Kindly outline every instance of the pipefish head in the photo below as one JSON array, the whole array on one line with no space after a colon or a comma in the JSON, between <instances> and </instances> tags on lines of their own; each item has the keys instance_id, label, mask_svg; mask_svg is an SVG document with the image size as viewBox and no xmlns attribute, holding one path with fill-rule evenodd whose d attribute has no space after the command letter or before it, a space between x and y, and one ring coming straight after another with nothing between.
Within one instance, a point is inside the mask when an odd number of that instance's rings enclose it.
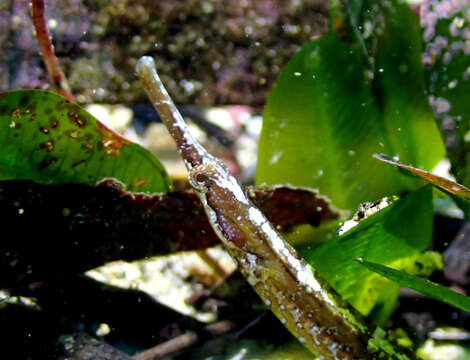
<instances>
[{"instance_id":1,"label":"pipefish head","mask_svg":"<svg viewBox=\"0 0 470 360\"><path fill-rule=\"evenodd\" d=\"M216 184L223 176L223 168L219 167L221 166L220 161L205 163L199 164L191 168L189 175L189 183L196 191L201 192L206 192Z\"/></svg>"}]
</instances>

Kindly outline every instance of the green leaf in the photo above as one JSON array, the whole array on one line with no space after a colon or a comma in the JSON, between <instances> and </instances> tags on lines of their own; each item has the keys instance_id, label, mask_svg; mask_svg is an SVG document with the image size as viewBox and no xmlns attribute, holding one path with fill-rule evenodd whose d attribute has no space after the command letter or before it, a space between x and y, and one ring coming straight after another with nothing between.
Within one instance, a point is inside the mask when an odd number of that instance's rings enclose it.
<instances>
[{"instance_id":1,"label":"green leaf","mask_svg":"<svg viewBox=\"0 0 470 360\"><path fill-rule=\"evenodd\" d=\"M465 218L468 220L470 220L470 201L464 198L451 194L450 195L450 196L457 206L461 209L464 214Z\"/></svg>"},{"instance_id":2,"label":"green leaf","mask_svg":"<svg viewBox=\"0 0 470 360\"><path fill-rule=\"evenodd\" d=\"M391 143L394 155L399 155L401 160L426 169L431 170L444 155L445 151L444 145L425 92L426 88L425 77L421 60L422 44L419 16L404 2L397 0L392 0L387 2L378 2L381 10L377 10L385 19L383 31L376 35L376 42L375 47L372 51L376 68L375 77L372 85L375 89L375 97L380 106L383 120L386 128L386 132Z\"/></svg>"},{"instance_id":3,"label":"green leaf","mask_svg":"<svg viewBox=\"0 0 470 360\"><path fill-rule=\"evenodd\" d=\"M433 221L432 194L430 187L426 187L413 192L390 205L377 213L363 220L356 226L342 235L337 237L315 249L311 249L307 246L300 247L299 250L306 259L335 289L342 296L361 312L365 314L370 312L379 298L382 288L391 284L379 280L353 260L360 257L386 264L391 264L417 254L427 246L431 238ZM389 301L396 301L391 297Z\"/></svg>"},{"instance_id":4,"label":"green leaf","mask_svg":"<svg viewBox=\"0 0 470 360\"><path fill-rule=\"evenodd\" d=\"M434 174L413 166L404 164L383 154L374 154L375 158L381 161L395 166L407 175L416 176L441 189L446 194L451 197L463 212L467 220L470 219L470 189L463 185L456 182Z\"/></svg>"},{"instance_id":5,"label":"green leaf","mask_svg":"<svg viewBox=\"0 0 470 360\"><path fill-rule=\"evenodd\" d=\"M415 167L411 165L407 165L388 156L383 154L374 154L375 158L386 163L388 163L397 167L406 172L410 173L423 179L429 183L440 188L448 193L461 197L465 199L470 200L470 189L456 182L434 174L419 168Z\"/></svg>"},{"instance_id":6,"label":"green leaf","mask_svg":"<svg viewBox=\"0 0 470 360\"><path fill-rule=\"evenodd\" d=\"M356 261L363 266L368 269L389 279L402 285L422 293L432 298L436 299L465 311L470 312L470 298L449 289L443 286L422 278L408 274L402 271L396 270L380 264L364 260L365 259L357 259Z\"/></svg>"},{"instance_id":7,"label":"green leaf","mask_svg":"<svg viewBox=\"0 0 470 360\"><path fill-rule=\"evenodd\" d=\"M335 34L340 39L350 45L353 50L364 55L367 53L366 45L364 41L364 37L360 30L363 29L364 17L371 17L371 11L362 11L369 5L367 1L361 0L329 0L330 22L330 32Z\"/></svg>"},{"instance_id":8,"label":"green leaf","mask_svg":"<svg viewBox=\"0 0 470 360\"><path fill-rule=\"evenodd\" d=\"M164 192L168 190L170 182L163 166L153 155L140 146L129 141L103 125L91 115L79 106L54 93L37 90L20 90L0 94L0 180L19 179L28 179L44 184L69 183L94 183L106 177L113 177L124 183L129 191L152 192Z\"/></svg>"},{"instance_id":9,"label":"green leaf","mask_svg":"<svg viewBox=\"0 0 470 360\"><path fill-rule=\"evenodd\" d=\"M371 7L375 15L371 33L354 38L362 40L367 37L367 41L360 46L338 40L333 34L306 44L287 64L280 75L268 99L263 119L263 126L260 139L256 182L269 184L284 183L315 188L330 198L335 206L353 211L359 203L417 188L417 182L402 178L385 168L374 163L372 157L375 150L391 153L425 168L431 169L444 155L444 147L425 94L425 84L420 58L420 35L418 19L407 5L397 1L392 1L372 7L355 1L349 11L353 12L354 21L359 21L358 9L366 13ZM339 16L344 16L344 11L338 11ZM364 48L363 52L350 50Z\"/></svg>"},{"instance_id":10,"label":"green leaf","mask_svg":"<svg viewBox=\"0 0 470 360\"><path fill-rule=\"evenodd\" d=\"M373 161L372 154L383 149L391 149L385 133L378 108L374 101L370 90L363 81L362 68L357 58L349 52L345 44L333 37L325 37L306 44L288 63L283 70L269 96L263 118L263 125L260 138L256 179L257 184L270 184L289 183L293 185L318 188L321 193L328 196L336 207L353 210L360 202L398 193L403 189L400 178L389 169Z\"/></svg>"}]
</instances>

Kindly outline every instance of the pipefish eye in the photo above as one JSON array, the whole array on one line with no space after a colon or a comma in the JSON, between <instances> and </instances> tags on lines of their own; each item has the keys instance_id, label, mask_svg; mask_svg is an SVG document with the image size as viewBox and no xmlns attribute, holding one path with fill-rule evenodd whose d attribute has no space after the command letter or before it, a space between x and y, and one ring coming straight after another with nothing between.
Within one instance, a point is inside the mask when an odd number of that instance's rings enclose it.
<instances>
[{"instance_id":1,"label":"pipefish eye","mask_svg":"<svg viewBox=\"0 0 470 360\"><path fill-rule=\"evenodd\" d=\"M194 179L201 185L210 185L211 181L212 182L208 174L200 171L194 174Z\"/></svg>"},{"instance_id":2,"label":"pipefish eye","mask_svg":"<svg viewBox=\"0 0 470 360\"><path fill-rule=\"evenodd\" d=\"M207 190L213 184L214 180L212 175L213 173L208 165L200 165L191 169L189 179L192 186L197 189L201 191Z\"/></svg>"}]
</instances>

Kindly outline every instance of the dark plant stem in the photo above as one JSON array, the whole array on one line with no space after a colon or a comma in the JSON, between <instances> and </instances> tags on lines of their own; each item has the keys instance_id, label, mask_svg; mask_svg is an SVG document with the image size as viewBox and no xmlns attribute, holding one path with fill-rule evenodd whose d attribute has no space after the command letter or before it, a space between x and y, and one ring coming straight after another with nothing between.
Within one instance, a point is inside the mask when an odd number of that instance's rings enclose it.
<instances>
[{"instance_id":1,"label":"dark plant stem","mask_svg":"<svg viewBox=\"0 0 470 360\"><path fill-rule=\"evenodd\" d=\"M181 351L201 341L201 338L217 336L222 335L232 330L236 327L236 324L226 320L223 320L206 326L200 334L193 332L183 334L163 343L157 345L136 355L131 359L136 360L155 360L172 354L173 353Z\"/></svg>"},{"instance_id":2,"label":"dark plant stem","mask_svg":"<svg viewBox=\"0 0 470 360\"><path fill-rule=\"evenodd\" d=\"M52 43L50 34L47 25L45 14L45 5L44 0L32 0L32 17L40 52L46 66L47 71L49 75L55 91L66 98L71 101L75 101L65 76L61 69L57 56L55 54L54 47Z\"/></svg>"}]
</instances>

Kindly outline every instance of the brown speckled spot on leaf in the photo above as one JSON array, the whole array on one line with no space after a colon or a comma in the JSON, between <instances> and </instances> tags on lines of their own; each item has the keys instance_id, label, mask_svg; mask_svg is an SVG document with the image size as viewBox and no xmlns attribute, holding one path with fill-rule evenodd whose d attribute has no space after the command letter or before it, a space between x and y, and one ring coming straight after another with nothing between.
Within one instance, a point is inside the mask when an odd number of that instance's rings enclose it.
<instances>
[{"instance_id":1,"label":"brown speckled spot on leaf","mask_svg":"<svg viewBox=\"0 0 470 360\"><path fill-rule=\"evenodd\" d=\"M53 140L47 140L39 145L39 149L42 150L44 149L45 150L48 152L52 152L54 149L54 144Z\"/></svg>"},{"instance_id":2,"label":"brown speckled spot on leaf","mask_svg":"<svg viewBox=\"0 0 470 360\"><path fill-rule=\"evenodd\" d=\"M56 105L56 110L59 110L60 111L67 108L68 106L68 105L67 101L63 100L61 101L59 101Z\"/></svg>"},{"instance_id":3,"label":"brown speckled spot on leaf","mask_svg":"<svg viewBox=\"0 0 470 360\"><path fill-rule=\"evenodd\" d=\"M45 127L40 127L40 129L39 129L41 133L46 134L50 133L49 132L49 129Z\"/></svg>"},{"instance_id":4,"label":"brown speckled spot on leaf","mask_svg":"<svg viewBox=\"0 0 470 360\"><path fill-rule=\"evenodd\" d=\"M144 178L138 178L134 180L131 185L132 187L136 188L140 187L144 185L148 182L148 179Z\"/></svg>"},{"instance_id":5,"label":"brown speckled spot on leaf","mask_svg":"<svg viewBox=\"0 0 470 360\"><path fill-rule=\"evenodd\" d=\"M80 128L81 128L87 125L87 124L86 120L82 117L80 115L78 112L72 110L67 113L67 115L68 117L71 122Z\"/></svg>"},{"instance_id":6,"label":"brown speckled spot on leaf","mask_svg":"<svg viewBox=\"0 0 470 360\"><path fill-rule=\"evenodd\" d=\"M57 127L59 124L58 120L54 117L51 117L50 120L50 127L53 129L57 128Z\"/></svg>"},{"instance_id":7,"label":"brown speckled spot on leaf","mask_svg":"<svg viewBox=\"0 0 470 360\"><path fill-rule=\"evenodd\" d=\"M97 130L102 137L103 138L100 142L100 147L109 155L116 156L119 154L121 147L132 144L131 142L120 135L99 122L97 122Z\"/></svg>"},{"instance_id":8,"label":"brown speckled spot on leaf","mask_svg":"<svg viewBox=\"0 0 470 360\"><path fill-rule=\"evenodd\" d=\"M45 158L38 166L38 171L40 171L50 166L55 165L58 163L58 159L56 158Z\"/></svg>"},{"instance_id":9,"label":"brown speckled spot on leaf","mask_svg":"<svg viewBox=\"0 0 470 360\"><path fill-rule=\"evenodd\" d=\"M92 151L94 146L92 145L94 144L86 143L82 145L82 149L84 149L86 151Z\"/></svg>"},{"instance_id":10,"label":"brown speckled spot on leaf","mask_svg":"<svg viewBox=\"0 0 470 360\"><path fill-rule=\"evenodd\" d=\"M78 161L73 163L72 166L73 168L85 163L85 160L80 160Z\"/></svg>"},{"instance_id":11,"label":"brown speckled spot on leaf","mask_svg":"<svg viewBox=\"0 0 470 360\"><path fill-rule=\"evenodd\" d=\"M65 132L70 138L75 139L79 139L79 135L80 135L78 131L76 130L69 130Z\"/></svg>"},{"instance_id":12,"label":"brown speckled spot on leaf","mask_svg":"<svg viewBox=\"0 0 470 360\"><path fill-rule=\"evenodd\" d=\"M10 115L15 119L17 119L21 117L21 110L18 108L12 111Z\"/></svg>"}]
</instances>

